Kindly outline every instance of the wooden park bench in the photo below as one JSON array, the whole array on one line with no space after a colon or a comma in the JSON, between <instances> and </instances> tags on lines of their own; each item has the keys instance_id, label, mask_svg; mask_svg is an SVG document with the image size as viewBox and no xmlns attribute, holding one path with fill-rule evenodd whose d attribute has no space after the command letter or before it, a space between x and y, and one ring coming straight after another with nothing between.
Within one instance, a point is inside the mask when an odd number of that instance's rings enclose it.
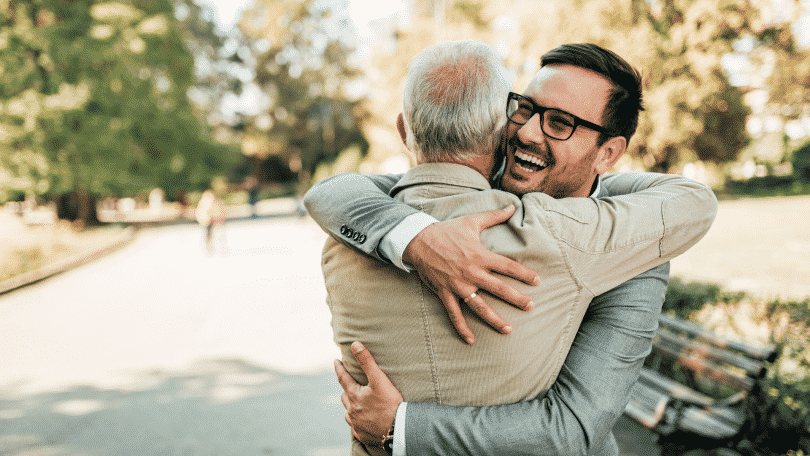
<instances>
[{"instance_id":1,"label":"wooden park bench","mask_svg":"<svg viewBox=\"0 0 810 456\"><path fill-rule=\"evenodd\" d=\"M744 433L747 419L747 399L755 396L762 380L778 354L775 346L757 347L744 342L731 340L717 335L697 325L663 314L659 318L659 329L654 339L652 352L645 361L638 381L631 392L631 399L624 413L659 436L682 435L693 436L702 441L732 442Z\"/></svg>"}]
</instances>

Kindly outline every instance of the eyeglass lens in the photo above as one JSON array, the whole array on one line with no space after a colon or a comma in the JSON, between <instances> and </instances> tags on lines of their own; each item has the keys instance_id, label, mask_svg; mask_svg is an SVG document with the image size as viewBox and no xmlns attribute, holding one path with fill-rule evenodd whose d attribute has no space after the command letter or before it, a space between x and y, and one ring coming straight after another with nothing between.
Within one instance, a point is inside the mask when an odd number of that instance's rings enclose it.
<instances>
[{"instance_id":1,"label":"eyeglass lens","mask_svg":"<svg viewBox=\"0 0 810 456\"><path fill-rule=\"evenodd\" d=\"M576 124L573 116L565 112L549 108L541 108L535 109L534 105L526 100L510 98L507 108L507 116L514 122L522 125L529 121L534 114L539 112L541 119L541 127L544 133L550 137L560 140L566 140L572 135Z\"/></svg>"}]
</instances>

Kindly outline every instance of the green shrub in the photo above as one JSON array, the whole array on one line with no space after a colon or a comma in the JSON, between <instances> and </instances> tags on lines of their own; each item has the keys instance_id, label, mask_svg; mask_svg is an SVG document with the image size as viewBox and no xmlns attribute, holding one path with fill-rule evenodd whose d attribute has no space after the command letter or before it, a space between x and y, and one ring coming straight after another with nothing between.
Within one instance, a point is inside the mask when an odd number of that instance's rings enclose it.
<instances>
[{"instance_id":1,"label":"green shrub","mask_svg":"<svg viewBox=\"0 0 810 456\"><path fill-rule=\"evenodd\" d=\"M741 292L732 293L724 291L716 284L695 282L685 282L677 277L673 277L670 281L666 293L662 311L680 318L688 320L692 313L701 309L707 304L723 302L724 303L739 301L745 297L745 293Z\"/></svg>"},{"instance_id":2,"label":"green shrub","mask_svg":"<svg viewBox=\"0 0 810 456\"><path fill-rule=\"evenodd\" d=\"M723 198L739 196L762 197L803 195L810 194L810 181L804 183L794 175L787 176L775 176L755 177L745 181L735 181L731 180L727 181L722 189L717 191L719 198Z\"/></svg>"},{"instance_id":3,"label":"green shrub","mask_svg":"<svg viewBox=\"0 0 810 456\"><path fill-rule=\"evenodd\" d=\"M807 339L792 338L794 340L780 343L780 355L763 383L761 391L750 401L749 414L753 424L745 439L761 450L758 454L771 455L789 454L790 451L799 451L810 455L810 365L807 360L810 353L807 346Z\"/></svg>"},{"instance_id":4,"label":"green shrub","mask_svg":"<svg viewBox=\"0 0 810 456\"><path fill-rule=\"evenodd\" d=\"M805 183L810 183L810 142L809 142L793 152L792 162L795 176L799 180Z\"/></svg>"}]
</instances>

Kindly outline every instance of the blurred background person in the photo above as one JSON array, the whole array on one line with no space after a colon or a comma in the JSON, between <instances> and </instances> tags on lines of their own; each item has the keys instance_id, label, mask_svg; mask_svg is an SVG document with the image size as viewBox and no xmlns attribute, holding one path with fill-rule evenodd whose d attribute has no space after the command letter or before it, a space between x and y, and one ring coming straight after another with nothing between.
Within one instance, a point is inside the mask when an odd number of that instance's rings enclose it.
<instances>
[{"instance_id":1,"label":"blurred background person","mask_svg":"<svg viewBox=\"0 0 810 456\"><path fill-rule=\"evenodd\" d=\"M259 191L260 189L258 181L255 176L251 175L246 178L244 184L246 190L248 194L248 202L250 206L251 210L251 218L257 218L257 208L256 208L259 198Z\"/></svg>"},{"instance_id":2,"label":"blurred background person","mask_svg":"<svg viewBox=\"0 0 810 456\"><path fill-rule=\"evenodd\" d=\"M225 220L225 212L224 205L221 199L214 193L213 189L209 188L202 195L196 208L195 215L196 221L204 228L205 248L209 255L213 254L215 251L213 243L213 234L214 226L223 224Z\"/></svg>"}]
</instances>

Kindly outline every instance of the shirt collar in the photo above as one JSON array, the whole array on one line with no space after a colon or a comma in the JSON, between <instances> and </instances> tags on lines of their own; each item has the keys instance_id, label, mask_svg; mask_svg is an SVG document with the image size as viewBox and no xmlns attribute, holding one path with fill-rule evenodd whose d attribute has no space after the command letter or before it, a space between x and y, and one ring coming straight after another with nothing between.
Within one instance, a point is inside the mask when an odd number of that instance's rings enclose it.
<instances>
[{"instance_id":1,"label":"shirt collar","mask_svg":"<svg viewBox=\"0 0 810 456\"><path fill-rule=\"evenodd\" d=\"M591 192L590 197L594 198L598 198L600 194L601 190L601 175L597 175L595 182L594 189L592 193Z\"/></svg>"}]
</instances>

